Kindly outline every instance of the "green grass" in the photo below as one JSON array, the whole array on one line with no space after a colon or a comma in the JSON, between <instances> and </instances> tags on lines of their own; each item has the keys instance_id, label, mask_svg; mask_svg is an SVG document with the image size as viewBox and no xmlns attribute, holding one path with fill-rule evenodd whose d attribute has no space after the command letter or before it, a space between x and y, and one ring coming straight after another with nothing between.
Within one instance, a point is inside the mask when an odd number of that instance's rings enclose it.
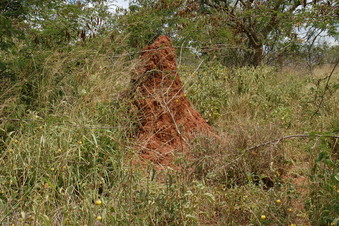
<instances>
[{"instance_id":1,"label":"green grass","mask_svg":"<svg viewBox=\"0 0 339 226\"><path fill-rule=\"evenodd\" d=\"M212 126L222 139L216 140L202 137L191 141L192 158L188 159L179 156L177 161L184 170L180 171L167 170L159 171L150 166L141 166L135 163L138 156L134 146L138 123L136 108L124 94L128 89L130 76L136 63L124 58L110 58L114 51L107 42L98 48L75 46L72 51L56 52L37 52L34 57L18 59L13 68L16 78L4 80L1 98L0 116L2 120L0 130L0 224L62 225L126 225L193 225L197 224L234 225L288 225L300 222L310 222L314 225L325 225L338 222L338 146L338 140L327 138L290 139L274 145L246 152L249 147L290 134L338 134L338 71L334 74L319 113L312 117L318 106L320 94L324 93L325 81L318 83L319 79L329 74L327 70L315 75L300 75L296 72L283 73L271 67L229 69L215 63L205 63L196 70L195 66L181 65L180 71L187 95L195 107ZM309 177L309 191L302 195L293 183L293 178ZM267 189L267 180L275 184L272 188ZM100 206L94 203L99 199L103 202ZM298 210L295 206L303 206Z\"/></svg>"}]
</instances>

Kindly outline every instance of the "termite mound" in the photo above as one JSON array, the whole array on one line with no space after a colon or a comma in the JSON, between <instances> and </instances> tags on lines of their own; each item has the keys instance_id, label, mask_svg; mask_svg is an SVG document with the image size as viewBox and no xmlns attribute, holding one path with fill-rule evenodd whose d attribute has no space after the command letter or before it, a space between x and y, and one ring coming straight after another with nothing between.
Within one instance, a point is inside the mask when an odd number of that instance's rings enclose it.
<instances>
[{"instance_id":1,"label":"termite mound","mask_svg":"<svg viewBox=\"0 0 339 226\"><path fill-rule=\"evenodd\" d=\"M138 114L140 122L137 145L142 160L154 162L160 169L167 166L174 167L175 153L181 152L189 155L189 143L195 136L203 134L207 135L212 133L212 129L196 110L192 108L192 105L186 97L180 77L177 72L176 55L172 44L172 40L167 36L161 35L156 39L154 43L146 47L141 51L140 64L135 72L138 78L133 80L134 87L135 104L138 109Z\"/></svg>"}]
</instances>

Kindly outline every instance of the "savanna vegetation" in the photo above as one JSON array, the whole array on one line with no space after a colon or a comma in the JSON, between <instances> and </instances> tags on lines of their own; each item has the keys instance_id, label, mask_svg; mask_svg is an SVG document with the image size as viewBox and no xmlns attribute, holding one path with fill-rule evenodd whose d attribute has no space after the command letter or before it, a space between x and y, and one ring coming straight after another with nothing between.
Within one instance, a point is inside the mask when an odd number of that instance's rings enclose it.
<instances>
[{"instance_id":1,"label":"savanna vegetation","mask_svg":"<svg viewBox=\"0 0 339 226\"><path fill-rule=\"evenodd\" d=\"M206 0L133 0L128 9L118 8L112 13L112 1L98 0L0 0L0 225L7 225L337 225L339 221L339 164L338 53L338 43L325 41L338 38L338 2L329 0L308 1ZM169 168L160 170L152 164L136 164L139 155L135 145L138 128L138 113L132 99L125 95L130 88L130 79L135 70L140 50L162 33L171 37L177 50L178 69L188 98L222 140L200 137L190 141L191 159L181 155L174 156L180 170Z\"/></svg>"}]
</instances>

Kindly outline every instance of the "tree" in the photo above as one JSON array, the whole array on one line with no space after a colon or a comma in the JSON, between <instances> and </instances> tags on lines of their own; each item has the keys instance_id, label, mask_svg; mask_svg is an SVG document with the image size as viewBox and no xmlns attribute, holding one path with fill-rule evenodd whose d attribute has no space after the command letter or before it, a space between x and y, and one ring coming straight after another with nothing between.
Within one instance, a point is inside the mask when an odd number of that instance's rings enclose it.
<instances>
[{"instance_id":1,"label":"tree","mask_svg":"<svg viewBox=\"0 0 339 226\"><path fill-rule=\"evenodd\" d=\"M110 16L110 14L104 0L78 0L76 1L66 0L3 0L0 3L0 32L1 43L4 47L0 49L4 50L13 40L15 34L21 34L31 41L49 48L55 45L66 45L81 38L84 39L89 36L99 33L103 25L103 21Z\"/></svg>"},{"instance_id":2,"label":"tree","mask_svg":"<svg viewBox=\"0 0 339 226\"><path fill-rule=\"evenodd\" d=\"M14 54L18 51L26 51L29 56L31 52L40 49L50 49L70 46L77 42L96 35L103 31L104 27L103 23L110 15L104 0L81 0L76 1L62 0L0 0L0 78L4 76L9 76L10 67L11 61L14 57L9 58L9 54Z\"/></svg>"},{"instance_id":3,"label":"tree","mask_svg":"<svg viewBox=\"0 0 339 226\"><path fill-rule=\"evenodd\" d=\"M178 9L178 7L182 7L182 1L164 0L165 1L142 0L135 0L130 3L129 11L126 11L124 15L121 15L119 21L118 25L120 30L124 33L128 34L129 38L129 45L133 48L139 49L153 42L159 35L164 34L171 36L179 30L176 28L176 24L180 23L179 20L181 18L176 17L176 13Z\"/></svg>"},{"instance_id":4,"label":"tree","mask_svg":"<svg viewBox=\"0 0 339 226\"><path fill-rule=\"evenodd\" d=\"M5 74L8 67L8 63L5 58L1 53L4 52L8 52L15 47L14 39L23 39L24 35L20 28L20 24L24 21L27 11L24 7L24 1L14 0L2 0L0 3L0 58L1 56L0 63L0 78Z\"/></svg>"},{"instance_id":5,"label":"tree","mask_svg":"<svg viewBox=\"0 0 339 226\"><path fill-rule=\"evenodd\" d=\"M185 40L193 45L195 43L206 49L210 49L211 46L222 46L226 44L230 48L228 52L235 52L245 60L247 64L255 66L259 65L264 58L265 53L264 47L272 52L279 44L288 42L299 42L297 29L301 27L313 28L319 26L334 33L335 22L338 15L336 10L337 4L335 1L327 0L314 1L282 0L198 0L134 0L132 6L138 10L131 10L126 16L137 21L138 26L134 26L130 24L125 24L132 35L136 33L134 29L144 26L148 26L147 32L158 31L170 31L177 40ZM211 53L221 52L226 53L220 48L216 48ZM146 21L142 19L142 16L151 12ZM153 23L153 19L158 22L160 23ZM210 54L204 50L203 53Z\"/></svg>"},{"instance_id":6,"label":"tree","mask_svg":"<svg viewBox=\"0 0 339 226\"><path fill-rule=\"evenodd\" d=\"M269 46L271 50L277 43L288 40L292 41L297 39L296 27L306 25L313 27L315 26L315 19L318 21L326 21L325 27L336 18L334 7L336 3L333 1L320 1L278 0L273 1L267 0L222 0L202 0L187 2L187 4L197 4L201 13L207 14L211 19L216 17L222 21L223 26L228 26L232 32L234 37L238 37L239 44L246 46L250 50L247 55L250 64L256 66L263 60L264 55L263 46ZM324 27L324 22L317 22L322 24ZM324 29L331 29L329 27Z\"/></svg>"}]
</instances>

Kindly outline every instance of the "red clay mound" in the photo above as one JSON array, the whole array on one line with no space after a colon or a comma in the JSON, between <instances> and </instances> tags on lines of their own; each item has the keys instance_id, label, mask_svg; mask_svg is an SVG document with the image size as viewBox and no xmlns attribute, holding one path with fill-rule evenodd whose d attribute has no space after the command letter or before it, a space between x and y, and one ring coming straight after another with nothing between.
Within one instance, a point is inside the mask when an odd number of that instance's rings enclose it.
<instances>
[{"instance_id":1,"label":"red clay mound","mask_svg":"<svg viewBox=\"0 0 339 226\"><path fill-rule=\"evenodd\" d=\"M141 124L138 139L140 154L143 159L152 161L160 167L169 166L174 166L173 161L173 151L178 151L183 153L187 153L189 140L198 134L211 134L211 128L196 110L192 108L190 103L185 96L181 81L177 71L175 50L169 37L162 35L152 44L143 49L141 56L142 65L138 68L137 73L141 77L136 89L136 104L138 108Z\"/></svg>"}]
</instances>

